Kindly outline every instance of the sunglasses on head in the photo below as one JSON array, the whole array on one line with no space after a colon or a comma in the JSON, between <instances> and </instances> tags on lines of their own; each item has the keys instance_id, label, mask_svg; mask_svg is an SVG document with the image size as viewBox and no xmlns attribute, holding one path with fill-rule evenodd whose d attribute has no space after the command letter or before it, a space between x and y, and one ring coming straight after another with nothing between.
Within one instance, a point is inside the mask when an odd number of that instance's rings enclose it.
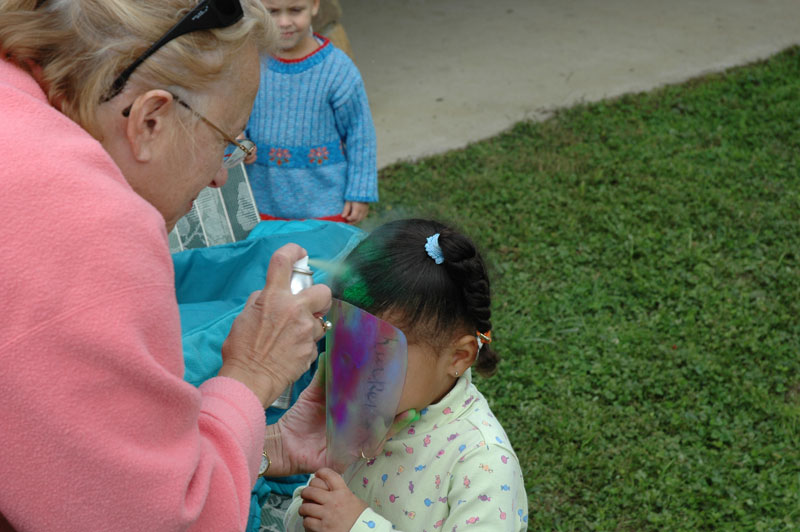
<instances>
[{"instance_id":1,"label":"sunglasses on head","mask_svg":"<svg viewBox=\"0 0 800 532\"><path fill-rule=\"evenodd\" d=\"M163 46L172 40L182 35L196 31L222 28L230 26L242 19L243 11L239 0L203 0L143 53L115 79L109 91L102 101L109 101L121 92L132 73L150 56Z\"/></svg>"}]
</instances>

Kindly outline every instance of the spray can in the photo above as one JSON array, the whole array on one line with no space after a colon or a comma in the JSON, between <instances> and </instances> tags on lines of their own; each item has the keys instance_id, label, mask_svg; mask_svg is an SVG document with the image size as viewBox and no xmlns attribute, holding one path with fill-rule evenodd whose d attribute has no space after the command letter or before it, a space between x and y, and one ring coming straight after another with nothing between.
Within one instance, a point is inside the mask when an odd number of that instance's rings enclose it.
<instances>
[{"instance_id":1,"label":"spray can","mask_svg":"<svg viewBox=\"0 0 800 532\"><path fill-rule=\"evenodd\" d=\"M294 263L290 284L290 289L293 294L297 294L297 293L313 284L312 271L308 265L308 256L306 256Z\"/></svg>"},{"instance_id":2,"label":"spray can","mask_svg":"<svg viewBox=\"0 0 800 532\"><path fill-rule=\"evenodd\" d=\"M313 285L312 272L308 265L308 256L306 256L294 263L290 283L290 289L293 295L310 286ZM288 409L291 403L292 386L290 384L272 404L272 406L282 409Z\"/></svg>"}]
</instances>

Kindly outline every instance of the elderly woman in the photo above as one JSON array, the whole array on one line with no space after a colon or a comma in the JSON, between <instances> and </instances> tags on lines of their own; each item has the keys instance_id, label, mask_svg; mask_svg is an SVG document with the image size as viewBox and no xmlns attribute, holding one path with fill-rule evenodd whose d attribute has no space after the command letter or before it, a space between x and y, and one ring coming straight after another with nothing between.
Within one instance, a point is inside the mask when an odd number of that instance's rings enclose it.
<instances>
[{"instance_id":1,"label":"elderly woman","mask_svg":"<svg viewBox=\"0 0 800 532\"><path fill-rule=\"evenodd\" d=\"M23 531L122 530L241 530L246 526L251 488L261 472L277 475L316 470L324 457L324 415L320 385L313 384L277 426L264 427L264 408L311 365L326 324L320 318L330 307L330 291L320 284L293 296L289 289L292 263L305 255L299 246L287 245L272 256L264 289L252 295L225 343L221 373L197 389L184 382L179 318L167 233L205 186L221 186L227 178L226 167L241 161L253 145L237 138L245 126L259 83L259 55L267 52L274 37L267 14L258 0L4 0L0 6L0 151L2 155L0 316L0 479L0 519Z\"/></svg>"}]
</instances>

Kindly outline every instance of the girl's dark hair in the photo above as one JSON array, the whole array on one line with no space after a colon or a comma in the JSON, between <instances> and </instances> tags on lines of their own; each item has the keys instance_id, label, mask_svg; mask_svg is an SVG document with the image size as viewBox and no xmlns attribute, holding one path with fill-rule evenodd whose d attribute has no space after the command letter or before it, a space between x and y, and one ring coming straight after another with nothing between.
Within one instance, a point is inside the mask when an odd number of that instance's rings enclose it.
<instances>
[{"instance_id":1,"label":"girl's dark hair","mask_svg":"<svg viewBox=\"0 0 800 532\"><path fill-rule=\"evenodd\" d=\"M457 334L473 334L491 331L491 307L490 286L485 264L475 245L468 237L437 221L420 219L403 219L382 225L357 246L346 259L341 274L333 281L333 295L376 315L390 314L401 322L395 324L412 336L412 341L422 341L434 346L443 346ZM485 342L478 355L474 368L480 375L489 376L495 372L499 357ZM437 239L445 262L437 265L425 249L426 239L437 233L441 236Z\"/></svg>"}]
</instances>

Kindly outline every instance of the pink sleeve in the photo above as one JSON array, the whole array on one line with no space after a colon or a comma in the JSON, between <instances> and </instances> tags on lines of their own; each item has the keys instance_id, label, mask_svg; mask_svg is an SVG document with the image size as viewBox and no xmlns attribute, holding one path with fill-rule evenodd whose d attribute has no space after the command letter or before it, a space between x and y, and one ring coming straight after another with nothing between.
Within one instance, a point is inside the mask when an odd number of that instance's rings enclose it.
<instances>
[{"instance_id":1,"label":"pink sleeve","mask_svg":"<svg viewBox=\"0 0 800 532\"><path fill-rule=\"evenodd\" d=\"M22 71L0 59L0 180L4 187L0 199L0 240L0 511L18 531L64 531L137 530L151 532L186 530L244 530L264 437L264 411L255 395L237 381L216 377L198 389L184 382L179 314L174 289L174 276L163 216L133 191L99 143L47 103L40 88Z\"/></svg>"},{"instance_id":2,"label":"pink sleeve","mask_svg":"<svg viewBox=\"0 0 800 532\"><path fill-rule=\"evenodd\" d=\"M159 334L124 335L120 326L131 318L121 306L124 300L148 300L147 292L163 292L163 287L150 286L104 299L103 304L81 308L80 315L61 316L44 324L38 332L4 346L0 385L4 405L0 412L0 446L3 450L0 473L5 480L0 491L0 509L17 529L70 531L134 529L148 532L174 530L243 530L246 526L251 490L256 478L264 432L264 411L258 400L242 383L222 377L212 379L196 389L168 370L151 355L166 348L180 357L179 346L165 346ZM158 322L178 327L177 319L154 307L141 330L163 331Z\"/></svg>"}]
</instances>

